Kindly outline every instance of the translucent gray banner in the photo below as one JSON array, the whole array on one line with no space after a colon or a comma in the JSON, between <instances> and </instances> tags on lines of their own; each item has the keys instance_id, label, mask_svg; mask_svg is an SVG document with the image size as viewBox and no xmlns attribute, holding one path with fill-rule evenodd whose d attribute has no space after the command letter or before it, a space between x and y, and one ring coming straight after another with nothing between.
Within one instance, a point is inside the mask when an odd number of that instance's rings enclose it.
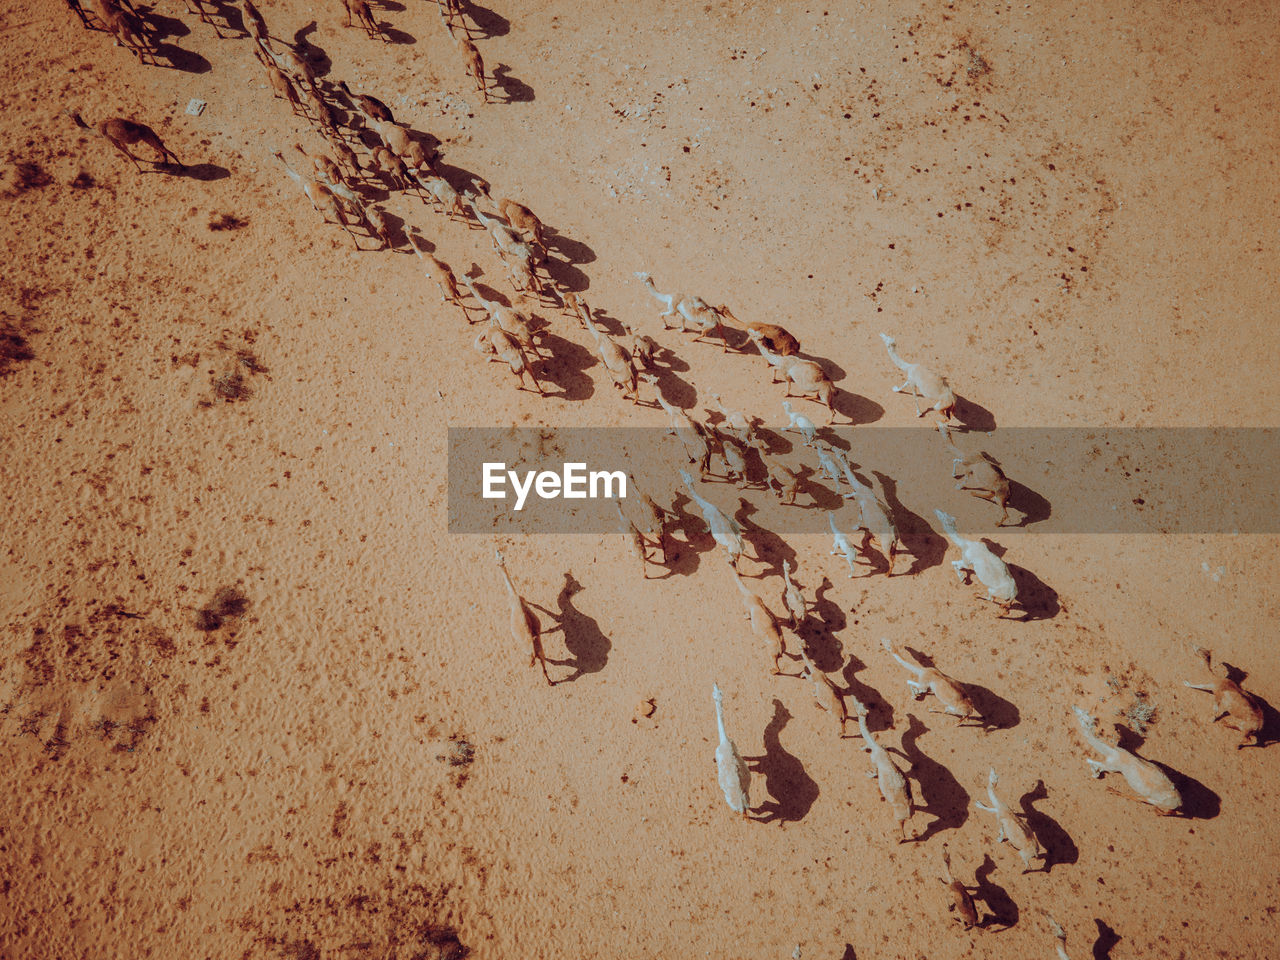
<instances>
[{"instance_id":1,"label":"translucent gray banner","mask_svg":"<svg viewBox=\"0 0 1280 960\"><path fill-rule=\"evenodd\" d=\"M839 460L842 453L858 483L869 485L888 508L903 535L937 529L935 508L954 515L962 532L981 535L1012 531L1056 533L1280 533L1280 428L1004 428L990 434L955 432L953 445L967 460L985 452L1000 465L1009 482L1008 519L1000 528L1001 507L957 489L953 473L966 469L938 432L923 425L918 428L837 427L820 429L812 448L798 434L761 430L757 433L767 459L799 476L794 505L781 502L777 485L766 487L766 468L759 449L747 449L745 480L736 484L721 478L727 468L716 444L705 480L688 455L690 440L656 428L450 428L448 440L448 511L450 532L498 534L613 533L620 529L617 505L643 528L636 486L659 504L701 525L700 513L679 476L682 469L692 474L695 491L749 531L758 527L776 534L829 533L828 510L846 533L856 526L857 508ZM817 449L838 465L839 484L823 472Z\"/></svg>"}]
</instances>

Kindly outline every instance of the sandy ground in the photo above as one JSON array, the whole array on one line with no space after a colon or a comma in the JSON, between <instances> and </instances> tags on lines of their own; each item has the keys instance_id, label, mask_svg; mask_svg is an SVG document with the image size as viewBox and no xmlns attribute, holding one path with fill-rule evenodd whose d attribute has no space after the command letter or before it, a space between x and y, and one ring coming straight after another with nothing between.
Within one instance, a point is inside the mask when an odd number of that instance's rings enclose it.
<instances>
[{"instance_id":1,"label":"sandy ground","mask_svg":"<svg viewBox=\"0 0 1280 960\"><path fill-rule=\"evenodd\" d=\"M754 535L749 584L780 610L779 556L794 557L809 599L828 577L806 632L818 666L872 706L871 728L910 760L923 842L899 845L858 739L841 740L800 679L773 676L711 538L675 533L684 560L672 577L643 581L618 535L510 537L500 542L518 588L564 624L546 638L553 688L512 641L491 538L446 533L445 425L663 425L665 415L617 396L574 320L544 309L561 350L546 366L557 388L543 401L470 351L471 336L407 252L362 252L313 210L270 153L324 142L271 93L239 30L221 39L174 0L147 13L167 38L160 66L146 66L55 3L7 5L0 27L7 56L0 402L0 733L8 786L0 796L0 957L426 958L470 950L473 957L1053 957L1045 911L1064 925L1070 957L1267 957L1275 948L1278 748L1238 750L1211 710L1191 641L1246 672L1277 738L1275 535L1085 536L1003 531L995 537L1036 584L1026 616L1003 619L956 584L936 532L917 532L910 575L849 579L825 537ZM299 43L324 80L375 94L440 146L451 176L478 175L533 208L552 231L553 272L609 317L639 325L673 351L684 404L705 408L709 392L778 426L782 386L769 387L760 359L664 332L634 272L790 329L841 376L864 428L919 425L875 334L890 329L904 354L944 370L975 411L1009 426L1277 426L1277 37L1269 5L1117 4L524 4L471 11L498 102L481 105L430 2L375 5L395 44L343 27L340 3L262 2L273 35ZM1089 779L1070 704L1095 706L1107 730L1141 694L1157 711L1138 752L1174 770L1188 816L1166 819ZM963 728L912 700L880 636L920 649L973 689L999 729ZM383 204L455 267L509 293L485 234L398 193ZM192 169L138 172L106 142L74 126L66 111L148 122ZM734 817L717 789L712 679L725 690L726 726L753 768L754 821ZM1047 870L1027 874L979 802L989 766L1048 851ZM963 932L940 882L942 843L991 922ZM214 385L237 369L251 396L227 403ZM899 507L932 521L933 502Z\"/></svg>"}]
</instances>

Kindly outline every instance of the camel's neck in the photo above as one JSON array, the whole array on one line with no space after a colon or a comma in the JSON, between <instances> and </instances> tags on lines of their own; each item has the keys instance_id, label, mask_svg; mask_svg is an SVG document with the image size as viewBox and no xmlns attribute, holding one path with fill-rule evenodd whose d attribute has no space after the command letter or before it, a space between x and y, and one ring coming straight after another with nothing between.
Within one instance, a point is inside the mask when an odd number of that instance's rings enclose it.
<instances>
[{"instance_id":1,"label":"camel's neck","mask_svg":"<svg viewBox=\"0 0 1280 960\"><path fill-rule=\"evenodd\" d=\"M911 672L919 679L923 677L924 671L924 667L903 656L904 652L895 647L891 646L889 650L891 654L903 667Z\"/></svg>"},{"instance_id":2,"label":"camel's neck","mask_svg":"<svg viewBox=\"0 0 1280 960\"><path fill-rule=\"evenodd\" d=\"M1111 749L1111 745L1107 744L1097 735L1094 722L1090 719L1082 719L1080 724L1082 735L1087 742L1098 752L1105 753Z\"/></svg>"},{"instance_id":3,"label":"camel's neck","mask_svg":"<svg viewBox=\"0 0 1280 960\"><path fill-rule=\"evenodd\" d=\"M519 596L515 590L505 566L500 567L511 604L519 606L521 601Z\"/></svg>"},{"instance_id":4,"label":"camel's neck","mask_svg":"<svg viewBox=\"0 0 1280 960\"><path fill-rule=\"evenodd\" d=\"M891 361L898 367L905 372L909 372L910 365L897 354L894 346L887 346L886 348Z\"/></svg>"},{"instance_id":5,"label":"camel's neck","mask_svg":"<svg viewBox=\"0 0 1280 960\"><path fill-rule=\"evenodd\" d=\"M867 724L865 716L860 714L858 717L859 728L864 740L874 755L879 748Z\"/></svg>"},{"instance_id":6,"label":"camel's neck","mask_svg":"<svg viewBox=\"0 0 1280 960\"><path fill-rule=\"evenodd\" d=\"M715 703L717 723L720 743L722 745L729 745L729 740L723 719L722 702L716 698Z\"/></svg>"},{"instance_id":7,"label":"camel's neck","mask_svg":"<svg viewBox=\"0 0 1280 960\"><path fill-rule=\"evenodd\" d=\"M997 814L1004 814L1006 809L1001 802L996 793L995 785L989 781L988 784L988 796L992 807L996 810Z\"/></svg>"}]
</instances>

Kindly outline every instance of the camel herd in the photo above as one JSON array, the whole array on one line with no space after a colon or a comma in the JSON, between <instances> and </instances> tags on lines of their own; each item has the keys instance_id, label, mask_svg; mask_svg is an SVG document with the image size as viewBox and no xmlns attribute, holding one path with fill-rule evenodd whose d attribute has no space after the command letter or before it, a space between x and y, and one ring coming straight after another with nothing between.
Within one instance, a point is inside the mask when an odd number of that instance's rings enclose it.
<instances>
[{"instance_id":1,"label":"camel herd","mask_svg":"<svg viewBox=\"0 0 1280 960\"><path fill-rule=\"evenodd\" d=\"M481 325L471 344L481 359L505 364L520 388L545 396L546 371L558 361L545 336L547 306L585 330L601 370L623 397L636 406L663 409L685 465L673 470L716 544L723 549L753 637L772 674L807 679L817 705L838 720L840 739L854 720L900 843L917 839L911 781L868 725L868 707L815 666L798 630L811 610L789 560L782 566L780 616L748 585L740 568L748 547L741 524L704 493L710 475L741 485L760 485L791 506L811 476L824 478L851 505L846 518L827 512L833 555L842 557L852 578L859 564L876 567L873 546L894 577L899 552L907 552L891 509L825 434L840 412L840 391L821 359L803 355L799 339L777 324L741 322L729 308L672 287L662 293L648 271L634 274L657 308L663 330L695 334L691 342L718 344L722 353L758 354L773 384L785 384L780 429L797 434L817 465L786 461L761 432L762 418L726 406L716 393L707 393L716 408L704 419L664 397L662 359L675 353L633 324L604 323L578 292L557 281L549 252L549 230L528 206L493 194L487 181L443 176L428 138L395 119L392 110L371 94L319 79L296 48L272 36L262 15L249 0L240 0L245 31L273 96L314 125L329 153L292 147L301 159L296 169L279 149L273 154L320 215L345 231L359 249L362 236L390 249L407 242L445 302L456 306L469 326ZM447 219L484 230L512 288L510 303L487 298L468 275L459 276L411 235L403 237L369 195L369 186L405 191ZM984 451L966 452L955 443L961 405L947 378L928 366L903 360L893 337L879 334L889 359L906 380L890 390L911 394L918 417L937 414L936 427L951 455L954 487L999 507L1003 526L1015 508L1002 464ZM1086 760L1091 774L1120 773L1136 797L1162 814L1176 814L1183 804L1176 785L1162 769L1103 736L1089 712L1073 706L1082 740L1099 758ZM958 556L950 564L962 584L975 577L1002 618L1018 603L1017 584L1009 568L988 542L961 535L951 514L936 508L935 515ZM667 527L677 508L646 495L633 485L628 502L642 508L640 523L617 505L620 530L646 578L650 564L668 566L677 559ZM883 651L909 673L908 691L917 700L930 695L960 724L985 724L964 684L885 637ZM1210 655L1196 648L1214 682L1187 685L1214 693L1213 717L1241 733L1240 745L1262 745L1262 707ZM87 27L106 31L144 63L158 48L130 0L66 0ZM712 685L718 732L718 779L730 809L749 818L751 773L727 733L723 692ZM501 553L494 554L507 594L512 638L554 687L542 641L545 628L534 608L516 589ZM975 806L995 816L999 839L1017 851L1027 872L1045 854L1026 820L998 797L998 772L991 768L986 786L989 803ZM149 126L123 117L91 125L75 114L77 124L98 133L142 168L129 146L146 145L164 162L181 163ZM490 101L484 66L460 0L437 0L439 13L485 103ZM943 843L941 881L950 889L957 918L966 928L981 925L970 892L954 875L950 854ZM385 38L366 0L343 0L347 26L360 25L371 38ZM187 0L188 9L224 36L207 0ZM801 400L827 411L822 427L806 415ZM1065 933L1050 919L1059 955L1065 957ZM797 673L785 672L787 662L800 661Z\"/></svg>"}]
</instances>

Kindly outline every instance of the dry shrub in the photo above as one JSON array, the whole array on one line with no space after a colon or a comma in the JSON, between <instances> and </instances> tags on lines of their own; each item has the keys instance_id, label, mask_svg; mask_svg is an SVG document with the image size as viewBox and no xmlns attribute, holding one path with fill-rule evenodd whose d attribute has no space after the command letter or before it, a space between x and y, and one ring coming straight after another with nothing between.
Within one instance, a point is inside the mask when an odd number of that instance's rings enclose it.
<instances>
[{"instance_id":1,"label":"dry shrub","mask_svg":"<svg viewBox=\"0 0 1280 960\"><path fill-rule=\"evenodd\" d=\"M52 183L52 177L44 171L40 165L31 161L11 161L0 169L0 196L14 198L30 190L44 187Z\"/></svg>"},{"instance_id":2,"label":"dry shrub","mask_svg":"<svg viewBox=\"0 0 1280 960\"><path fill-rule=\"evenodd\" d=\"M219 231L236 230L241 229L249 225L249 220L233 214L227 214L225 213L213 218L208 222L208 229L212 231Z\"/></svg>"},{"instance_id":3,"label":"dry shrub","mask_svg":"<svg viewBox=\"0 0 1280 960\"><path fill-rule=\"evenodd\" d=\"M16 364L34 359L34 354L25 336L21 325L8 316L2 316L0 320L0 377L7 375Z\"/></svg>"},{"instance_id":4,"label":"dry shrub","mask_svg":"<svg viewBox=\"0 0 1280 960\"><path fill-rule=\"evenodd\" d=\"M197 612L195 626L202 631L210 632L221 628L227 620L238 619L247 611L250 602L236 586L220 588L215 594L212 600Z\"/></svg>"}]
</instances>

